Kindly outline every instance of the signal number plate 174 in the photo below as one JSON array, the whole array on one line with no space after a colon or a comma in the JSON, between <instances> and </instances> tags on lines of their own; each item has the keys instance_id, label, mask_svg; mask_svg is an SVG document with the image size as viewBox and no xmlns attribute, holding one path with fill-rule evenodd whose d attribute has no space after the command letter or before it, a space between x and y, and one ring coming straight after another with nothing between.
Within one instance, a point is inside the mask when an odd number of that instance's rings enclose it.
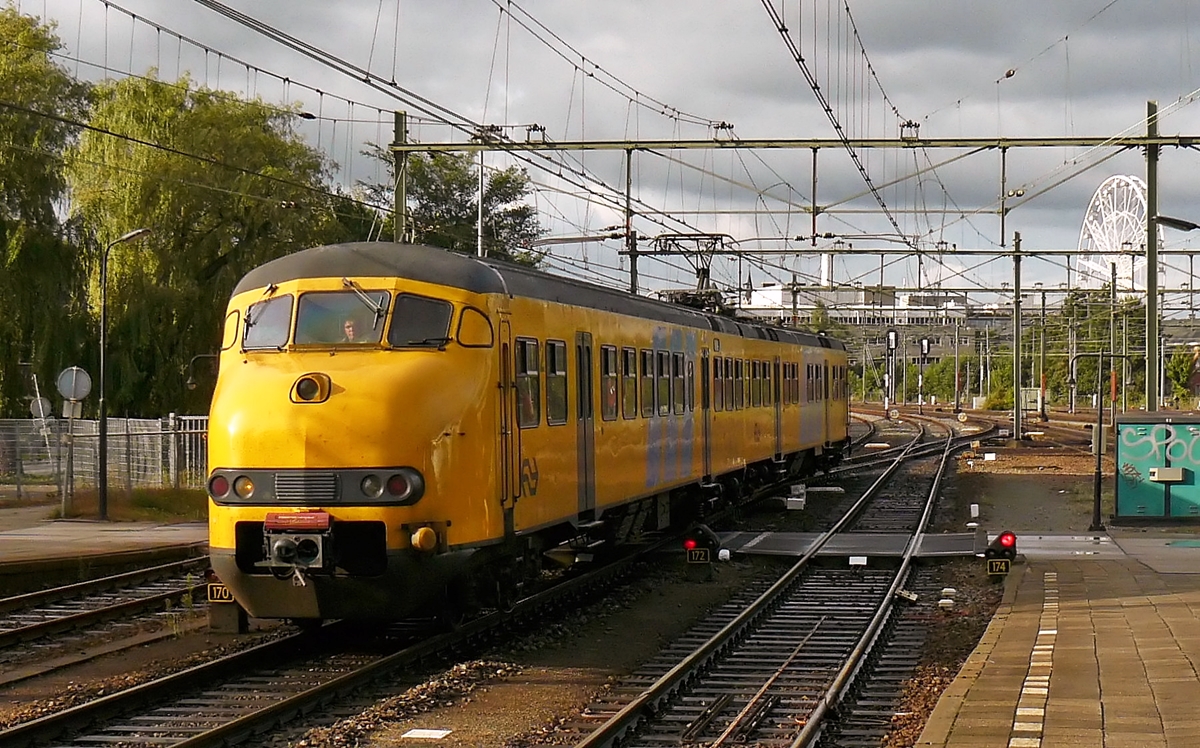
<instances>
[{"instance_id":1,"label":"signal number plate 174","mask_svg":"<svg viewBox=\"0 0 1200 748\"><path fill-rule=\"evenodd\" d=\"M1010 572L1011 562L1009 559L986 559L988 575L1006 575Z\"/></svg>"}]
</instances>

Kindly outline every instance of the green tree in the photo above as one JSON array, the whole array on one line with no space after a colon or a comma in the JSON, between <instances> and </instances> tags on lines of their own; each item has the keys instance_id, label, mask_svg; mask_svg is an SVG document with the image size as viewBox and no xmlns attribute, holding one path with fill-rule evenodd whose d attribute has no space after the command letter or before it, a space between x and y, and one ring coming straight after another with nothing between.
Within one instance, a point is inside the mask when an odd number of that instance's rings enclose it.
<instances>
[{"instance_id":1,"label":"green tree","mask_svg":"<svg viewBox=\"0 0 1200 748\"><path fill-rule=\"evenodd\" d=\"M147 226L154 233L145 240L113 247L108 261L109 373L108 397L113 414L158 414L172 410L203 410L210 390L202 387L187 400L184 369L193 355L218 349L225 305L235 283L248 269L301 248L353 237L356 230L343 223L346 196L332 194L326 184L331 164L293 131L294 112L194 86L185 78L176 84L133 78L102 84L95 91L91 126L107 132L86 131L67 162L74 210L91 238L88 273L95 320L99 316L100 254L107 243L131 229ZM345 216L353 228L362 225L362 214Z\"/></svg>"},{"instance_id":2,"label":"green tree","mask_svg":"<svg viewBox=\"0 0 1200 748\"><path fill-rule=\"evenodd\" d=\"M76 252L70 227L63 226L54 208L65 196L61 160L75 133L65 121L79 119L87 109L87 89L51 59L51 54L62 47L52 28L7 6L0 9L0 256L0 415L27 416L24 397L31 394L25 372L39 375L43 390L48 390L50 377L67 363L78 363L76 345L81 333L77 323L83 299L82 281L75 262Z\"/></svg>"},{"instance_id":3,"label":"green tree","mask_svg":"<svg viewBox=\"0 0 1200 748\"><path fill-rule=\"evenodd\" d=\"M465 254L475 254L477 250L479 175L475 159L468 153L419 153L408 155L407 192L409 231L414 242L441 247ZM485 181L483 201L483 244L486 255L530 265L538 265L542 254L532 249L533 242L544 234L533 206L526 201L532 192L531 180L523 169L511 167L490 172ZM394 192L390 184L365 184L366 192L378 202L394 202ZM366 153L387 163L394 183L394 162L390 153L376 146ZM390 219L384 230L394 233L394 224Z\"/></svg>"},{"instance_id":4,"label":"green tree","mask_svg":"<svg viewBox=\"0 0 1200 748\"><path fill-rule=\"evenodd\" d=\"M1177 400L1189 398L1191 394L1191 381L1196 369L1196 360L1200 351L1194 351L1184 346L1176 347L1166 362L1166 377L1170 385L1171 391L1169 395Z\"/></svg>"}]
</instances>

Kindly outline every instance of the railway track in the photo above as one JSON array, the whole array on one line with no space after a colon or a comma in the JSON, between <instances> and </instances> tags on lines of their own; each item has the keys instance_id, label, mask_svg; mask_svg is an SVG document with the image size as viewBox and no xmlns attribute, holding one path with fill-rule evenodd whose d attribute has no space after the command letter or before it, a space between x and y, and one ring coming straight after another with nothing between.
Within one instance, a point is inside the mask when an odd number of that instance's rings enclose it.
<instances>
[{"instance_id":1,"label":"railway track","mask_svg":"<svg viewBox=\"0 0 1200 748\"><path fill-rule=\"evenodd\" d=\"M425 661L467 651L529 627L535 621L565 606L577 605L625 579L645 557L677 539L670 538L590 573L578 576L516 603L509 611L496 611L466 623L454 631L432 635L427 630L409 629L380 639L334 622L317 631L293 634L81 705L0 731L0 746L53 745L86 747L119 745L195 747L237 744L276 730L309 713Z\"/></svg>"},{"instance_id":2,"label":"railway track","mask_svg":"<svg viewBox=\"0 0 1200 748\"><path fill-rule=\"evenodd\" d=\"M48 638L84 632L94 632L113 622L128 623L146 615L184 607L189 604L200 607L206 604L197 600L203 588L203 574L208 565L207 557L195 558L12 597L0 599L0 664L7 666L38 652ZM0 684L13 681L0 675Z\"/></svg>"},{"instance_id":3,"label":"railway track","mask_svg":"<svg viewBox=\"0 0 1200 748\"><path fill-rule=\"evenodd\" d=\"M586 736L576 744L580 748L677 744L715 746L748 743L765 746L812 746L824 731L850 733L859 728L840 719L837 707L845 703L852 684L860 693L865 684L891 683L888 698L899 699L899 674L915 666L915 631L897 626L908 600L900 594L916 583L913 560L919 536L928 525L939 493L941 478L955 445L965 441L945 424L946 437L938 440L939 464L932 477L910 476L907 482L932 484L927 493L884 489L909 457L928 448L921 446L924 426L857 502L777 581L751 600L741 597L724 606L661 657L621 684L612 697L591 705L574 729ZM862 531L903 532L909 539L904 556L891 566L836 568L813 563L816 552L836 534L851 529ZM910 655L897 660L900 650Z\"/></svg>"}]
</instances>

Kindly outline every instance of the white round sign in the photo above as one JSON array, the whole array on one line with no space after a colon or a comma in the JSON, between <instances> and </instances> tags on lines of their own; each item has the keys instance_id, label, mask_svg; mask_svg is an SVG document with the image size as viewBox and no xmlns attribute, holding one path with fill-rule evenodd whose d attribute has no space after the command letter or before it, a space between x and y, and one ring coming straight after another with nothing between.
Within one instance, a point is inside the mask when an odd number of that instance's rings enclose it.
<instances>
[{"instance_id":1,"label":"white round sign","mask_svg":"<svg viewBox=\"0 0 1200 748\"><path fill-rule=\"evenodd\" d=\"M30 412L33 418L44 419L51 416L51 404L49 400L43 397L39 397L30 401Z\"/></svg>"},{"instance_id":2,"label":"white round sign","mask_svg":"<svg viewBox=\"0 0 1200 748\"><path fill-rule=\"evenodd\" d=\"M960 412L957 417L958 421L962 423L966 423L968 419L968 415L966 413Z\"/></svg>"},{"instance_id":3,"label":"white round sign","mask_svg":"<svg viewBox=\"0 0 1200 748\"><path fill-rule=\"evenodd\" d=\"M898 419L900 414L898 409L891 409L888 414L890 419L894 420Z\"/></svg>"},{"instance_id":4,"label":"white round sign","mask_svg":"<svg viewBox=\"0 0 1200 748\"><path fill-rule=\"evenodd\" d=\"M91 390L92 382L90 375L80 367L73 366L63 370L58 376L56 384L59 393L67 400L81 400L87 397Z\"/></svg>"}]
</instances>

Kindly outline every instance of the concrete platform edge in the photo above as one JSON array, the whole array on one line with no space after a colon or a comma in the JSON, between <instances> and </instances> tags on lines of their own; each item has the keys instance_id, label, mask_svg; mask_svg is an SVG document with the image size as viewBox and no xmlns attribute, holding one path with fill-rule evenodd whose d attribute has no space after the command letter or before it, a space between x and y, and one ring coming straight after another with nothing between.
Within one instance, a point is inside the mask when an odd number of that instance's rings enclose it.
<instances>
[{"instance_id":1,"label":"concrete platform edge","mask_svg":"<svg viewBox=\"0 0 1200 748\"><path fill-rule=\"evenodd\" d=\"M951 683L942 694L915 745L919 748L925 746L943 748L947 745L951 730L969 691L975 684L981 671L991 655L1012 612L1018 589L1029 568L1024 562L1018 565L1020 572L1006 577L1004 593L996 612L976 647L968 657Z\"/></svg>"}]
</instances>

